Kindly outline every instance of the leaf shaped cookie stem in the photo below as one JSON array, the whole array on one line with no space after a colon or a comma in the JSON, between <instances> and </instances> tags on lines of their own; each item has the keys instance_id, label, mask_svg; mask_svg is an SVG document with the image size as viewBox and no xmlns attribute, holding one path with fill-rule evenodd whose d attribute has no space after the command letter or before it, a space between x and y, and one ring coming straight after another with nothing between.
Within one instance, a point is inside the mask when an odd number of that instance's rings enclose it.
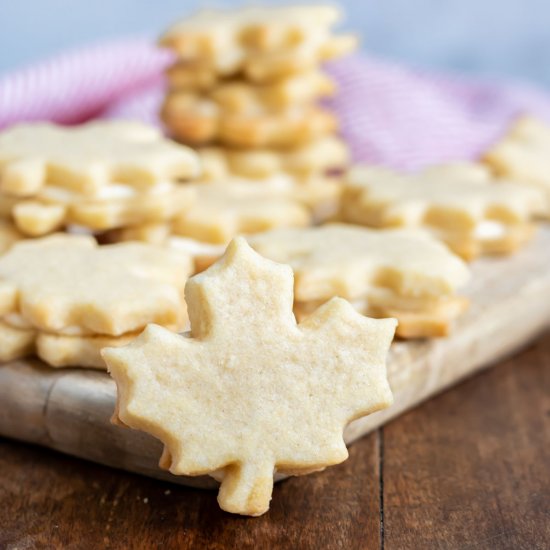
<instances>
[{"instance_id":1,"label":"leaf shaped cookie stem","mask_svg":"<svg viewBox=\"0 0 550 550\"><path fill-rule=\"evenodd\" d=\"M296 475L310 472L344 461L348 455L343 439L343 428L351 420L390 405L393 397L386 378L385 357L396 327L394 319L374 320L359 315L346 300L334 298L320 308L301 324L297 324L292 312L293 296L293 277L291 268L263 258L251 249L243 238L233 240L222 259L187 283L186 292L192 328L190 336L179 336L153 324L125 348L104 348L103 356L118 387L117 417L125 425L148 432L161 440L165 446L160 464L175 474L194 475L211 474L222 482L218 500L224 511L257 516L267 511L271 496L274 471Z\"/></svg>"}]
</instances>

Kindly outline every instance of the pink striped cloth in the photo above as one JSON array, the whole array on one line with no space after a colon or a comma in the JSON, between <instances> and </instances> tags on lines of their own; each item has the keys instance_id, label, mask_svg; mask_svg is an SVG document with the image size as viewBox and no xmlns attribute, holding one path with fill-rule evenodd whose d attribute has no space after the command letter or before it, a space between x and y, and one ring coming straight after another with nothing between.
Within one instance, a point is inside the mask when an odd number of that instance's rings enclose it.
<instances>
[{"instance_id":1,"label":"pink striped cloth","mask_svg":"<svg viewBox=\"0 0 550 550\"><path fill-rule=\"evenodd\" d=\"M508 123L520 114L530 113L550 121L550 94L527 85L498 83L420 71L358 54L333 63L328 68L339 84L340 94L329 103L341 120L343 134L350 144L355 160L383 164L412 169L436 162L475 158L504 131ZM47 120L68 124L78 123L95 117L137 119L159 125L157 114L164 89L163 71L172 61L170 53L158 49L148 39L136 38L100 44L69 52L21 70L0 77L0 128L24 121Z\"/></svg>"}]
</instances>

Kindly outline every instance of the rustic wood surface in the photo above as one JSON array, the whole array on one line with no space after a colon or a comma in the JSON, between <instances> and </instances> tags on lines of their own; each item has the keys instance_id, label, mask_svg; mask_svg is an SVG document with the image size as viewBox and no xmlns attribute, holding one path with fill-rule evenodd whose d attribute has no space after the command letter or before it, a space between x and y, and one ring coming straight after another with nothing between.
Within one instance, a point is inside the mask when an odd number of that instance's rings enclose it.
<instances>
[{"instance_id":1,"label":"rustic wood surface","mask_svg":"<svg viewBox=\"0 0 550 550\"><path fill-rule=\"evenodd\" d=\"M318 474L286 480L275 487L271 510L265 516L254 519L235 517L218 510L214 492L184 487L104 467L41 448L0 438L0 549L62 548L181 549L194 548L287 548L436 549L547 549L550 538L550 331L519 355L471 379L379 429L352 446L348 462Z\"/></svg>"}]
</instances>

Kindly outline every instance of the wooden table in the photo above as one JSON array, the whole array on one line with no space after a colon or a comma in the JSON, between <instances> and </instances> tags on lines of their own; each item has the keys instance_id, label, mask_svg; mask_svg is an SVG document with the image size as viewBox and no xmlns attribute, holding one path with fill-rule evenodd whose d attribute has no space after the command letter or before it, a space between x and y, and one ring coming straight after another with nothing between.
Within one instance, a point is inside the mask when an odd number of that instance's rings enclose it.
<instances>
[{"instance_id":1,"label":"wooden table","mask_svg":"<svg viewBox=\"0 0 550 550\"><path fill-rule=\"evenodd\" d=\"M275 548L448 549L545 549L550 547L550 332L521 354L431 400L353 445L348 461L323 473L288 480L276 486L270 512L259 519L235 517L220 511L212 492L185 488L118 471L28 445L0 438L0 549L59 548L119 548L130 549L171 548Z\"/></svg>"}]
</instances>

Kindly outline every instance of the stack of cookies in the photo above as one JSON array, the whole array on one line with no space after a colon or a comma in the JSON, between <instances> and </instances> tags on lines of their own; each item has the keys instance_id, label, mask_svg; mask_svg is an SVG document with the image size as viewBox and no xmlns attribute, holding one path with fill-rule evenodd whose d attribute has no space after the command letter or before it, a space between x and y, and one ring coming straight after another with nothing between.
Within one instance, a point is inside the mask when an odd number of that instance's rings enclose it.
<instances>
[{"instance_id":1,"label":"stack of cookies","mask_svg":"<svg viewBox=\"0 0 550 550\"><path fill-rule=\"evenodd\" d=\"M187 279L192 274L192 263L189 256L168 248L141 243L125 243L99 247L92 236L59 234L38 239L28 239L15 244L0 259L0 361L8 361L34 354L53 367L75 366L105 368L99 352L104 346L122 346L133 339L150 323L156 323L171 330L183 330L188 322L183 290Z\"/></svg>"},{"instance_id":2,"label":"stack of cookies","mask_svg":"<svg viewBox=\"0 0 550 550\"><path fill-rule=\"evenodd\" d=\"M293 218L277 224L291 226L315 223L332 215L338 206L339 186L329 177L346 166L348 159L347 147L336 135L337 122L333 114L319 105L319 101L335 92L335 84L320 68L322 62L348 53L356 46L355 36L346 35L334 36L330 28L340 19L340 12L334 6L291 6L248 7L237 10L210 10L202 11L174 25L162 37L159 43L176 53L176 63L167 70L169 89L162 108L161 116L171 135L180 142L197 148L203 164L203 181L240 189L217 189L216 196L227 195L228 203L234 202L234 195L243 195L243 184L263 187L251 192L258 204L276 200L295 204ZM254 232L273 227L268 214L265 221L257 210L258 224L245 223L247 230ZM199 203L205 202L204 209L210 209L212 192L199 193ZM183 233L178 228L192 226L191 220L186 219L175 225L175 233ZM297 210L308 211L298 216ZM185 229L184 236L193 235Z\"/></svg>"},{"instance_id":3,"label":"stack of cookies","mask_svg":"<svg viewBox=\"0 0 550 550\"><path fill-rule=\"evenodd\" d=\"M198 176L200 160L192 150L164 138L157 129L135 122L115 121L91 123L75 127L64 127L47 124L26 124L15 127L0 134L0 216L5 223L12 224L25 236L38 237L56 231L77 227L90 233L99 233L115 228L128 227L155 222L166 222L185 211L194 201L194 190L178 181Z\"/></svg>"},{"instance_id":4,"label":"stack of cookies","mask_svg":"<svg viewBox=\"0 0 550 550\"><path fill-rule=\"evenodd\" d=\"M542 215L546 220L550 219L550 124L529 116L524 116L515 121L506 134L484 154L483 160L494 172L499 177L510 178L523 185L539 189L544 195L541 205Z\"/></svg>"},{"instance_id":5,"label":"stack of cookies","mask_svg":"<svg viewBox=\"0 0 550 550\"><path fill-rule=\"evenodd\" d=\"M375 230L345 224L327 224L321 227L275 230L249 237L249 244L264 257L290 265L294 271L294 312L298 320L304 319L333 297L338 296L347 300L362 314L377 318L393 317L398 320L397 335L404 338L421 338L447 335L452 323L468 306L467 300L456 293L469 279L469 271L465 263L442 244L425 232L409 230Z\"/></svg>"},{"instance_id":6,"label":"stack of cookies","mask_svg":"<svg viewBox=\"0 0 550 550\"><path fill-rule=\"evenodd\" d=\"M481 164L465 162L433 166L416 173L399 173L385 168L369 166L355 166L346 174L341 202L341 219L345 222L379 228L399 227L404 228L423 228L442 241L452 250L467 260L472 260L480 256L490 254L507 254L516 250L532 237L535 227L534 221L545 213L546 207L545 197L539 188L518 183L494 178L488 169Z\"/></svg>"}]
</instances>

